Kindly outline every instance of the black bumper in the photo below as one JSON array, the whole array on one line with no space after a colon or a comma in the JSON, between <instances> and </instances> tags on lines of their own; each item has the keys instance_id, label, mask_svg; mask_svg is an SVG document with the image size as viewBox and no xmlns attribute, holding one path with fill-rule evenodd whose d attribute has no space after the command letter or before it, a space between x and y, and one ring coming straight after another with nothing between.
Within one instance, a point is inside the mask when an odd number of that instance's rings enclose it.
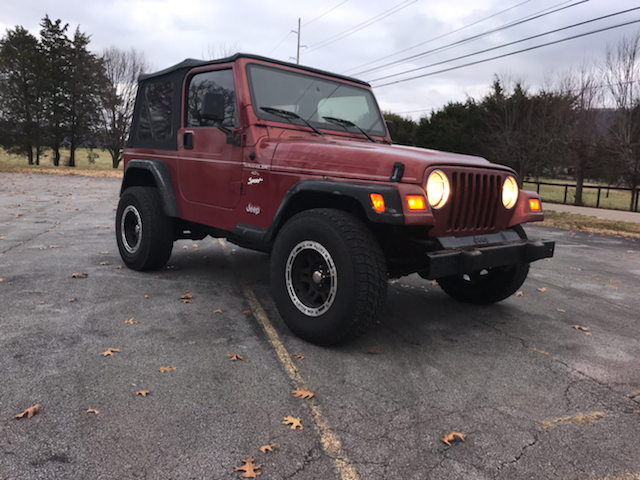
<instances>
[{"instance_id":1,"label":"black bumper","mask_svg":"<svg viewBox=\"0 0 640 480\"><path fill-rule=\"evenodd\" d=\"M507 231L494 234L474 237L444 237L438 238L444 249L426 253L428 267L419 272L422 277L432 279L475 272L488 268L505 266L520 263L530 263L537 260L554 256L555 242L550 240L532 241L521 239L514 231ZM499 243L494 242L501 239Z\"/></svg>"}]
</instances>

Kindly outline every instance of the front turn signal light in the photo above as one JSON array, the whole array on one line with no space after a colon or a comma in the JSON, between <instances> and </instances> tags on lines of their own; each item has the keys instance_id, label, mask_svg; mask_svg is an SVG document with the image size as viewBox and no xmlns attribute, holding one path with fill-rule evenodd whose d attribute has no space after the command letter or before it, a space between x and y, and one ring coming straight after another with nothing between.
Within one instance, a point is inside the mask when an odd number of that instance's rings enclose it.
<instances>
[{"instance_id":1,"label":"front turn signal light","mask_svg":"<svg viewBox=\"0 0 640 480\"><path fill-rule=\"evenodd\" d=\"M537 199L529 199L529 207L532 212L536 212L541 210L541 208L540 201Z\"/></svg>"},{"instance_id":2,"label":"front turn signal light","mask_svg":"<svg viewBox=\"0 0 640 480\"><path fill-rule=\"evenodd\" d=\"M381 194L375 193L371 193L370 196L371 203L374 210L379 213L383 213L385 210L385 205L384 198Z\"/></svg>"},{"instance_id":3,"label":"front turn signal light","mask_svg":"<svg viewBox=\"0 0 640 480\"><path fill-rule=\"evenodd\" d=\"M425 210L426 206L425 199L422 195L407 195L406 199L407 205L408 210L413 211L420 211Z\"/></svg>"},{"instance_id":4,"label":"front turn signal light","mask_svg":"<svg viewBox=\"0 0 640 480\"><path fill-rule=\"evenodd\" d=\"M502 191L502 203L506 209L510 209L517 203L519 192L519 187L515 177L509 175L505 180L503 184Z\"/></svg>"}]
</instances>

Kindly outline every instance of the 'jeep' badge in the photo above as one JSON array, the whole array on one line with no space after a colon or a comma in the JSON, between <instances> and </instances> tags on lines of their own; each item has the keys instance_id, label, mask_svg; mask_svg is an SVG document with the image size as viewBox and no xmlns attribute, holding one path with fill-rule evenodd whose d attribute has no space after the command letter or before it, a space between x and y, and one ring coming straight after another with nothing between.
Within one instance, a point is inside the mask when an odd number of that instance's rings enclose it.
<instances>
[{"instance_id":1,"label":"'jeep' badge","mask_svg":"<svg viewBox=\"0 0 640 480\"><path fill-rule=\"evenodd\" d=\"M253 204L249 203L246 208L246 211L249 213L256 214L254 215L259 215L261 210L259 206L251 205Z\"/></svg>"}]
</instances>

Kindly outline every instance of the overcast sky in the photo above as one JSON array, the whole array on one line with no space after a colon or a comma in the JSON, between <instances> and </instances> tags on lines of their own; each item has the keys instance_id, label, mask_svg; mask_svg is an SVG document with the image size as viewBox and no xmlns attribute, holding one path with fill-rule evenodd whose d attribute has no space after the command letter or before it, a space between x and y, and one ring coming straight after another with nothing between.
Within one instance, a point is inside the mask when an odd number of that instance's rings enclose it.
<instances>
[{"instance_id":1,"label":"overcast sky","mask_svg":"<svg viewBox=\"0 0 640 480\"><path fill-rule=\"evenodd\" d=\"M77 28L91 36L90 49L97 53L112 45L125 50L135 48L144 54L153 72L190 58L208 59L230 52L240 51L295 62L298 22L301 17L301 64L353 76L371 82L382 109L416 118L451 101L464 101L468 96L478 98L486 93L495 73L523 80L531 88L538 89L549 76L558 75L586 59L601 60L608 44L613 45L624 35L634 34L640 27L637 23L471 66L426 76L434 72L628 22L640 21L640 1L618 0L319 0L31 0L17 1L3 0L0 10L0 32L21 25L37 36L44 15L69 24L71 33ZM633 8L637 10L451 62L456 58ZM565 9L509 28L502 27L561 8ZM416 58L374 70L370 70L411 56ZM421 75L421 78L383 85ZM411 73L389 77L413 69Z\"/></svg>"}]
</instances>

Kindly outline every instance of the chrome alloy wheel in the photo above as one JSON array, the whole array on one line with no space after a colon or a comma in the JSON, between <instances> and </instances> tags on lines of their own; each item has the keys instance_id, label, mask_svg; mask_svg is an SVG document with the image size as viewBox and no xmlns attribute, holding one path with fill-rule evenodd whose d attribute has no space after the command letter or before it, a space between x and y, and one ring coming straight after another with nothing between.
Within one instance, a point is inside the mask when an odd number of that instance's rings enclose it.
<instances>
[{"instance_id":1,"label":"chrome alloy wheel","mask_svg":"<svg viewBox=\"0 0 640 480\"><path fill-rule=\"evenodd\" d=\"M143 230L142 220L139 212L136 207L132 205L128 205L124 210L121 217L121 223L120 228L122 244L128 253L133 254L139 249L142 241L142 228Z\"/></svg>"},{"instance_id":2,"label":"chrome alloy wheel","mask_svg":"<svg viewBox=\"0 0 640 480\"><path fill-rule=\"evenodd\" d=\"M318 242L308 240L299 243L291 251L286 262L285 275L285 282L288 293L294 305L304 314L310 317L317 317L326 313L335 301L337 290L337 271L334 261L327 249Z\"/></svg>"}]
</instances>

